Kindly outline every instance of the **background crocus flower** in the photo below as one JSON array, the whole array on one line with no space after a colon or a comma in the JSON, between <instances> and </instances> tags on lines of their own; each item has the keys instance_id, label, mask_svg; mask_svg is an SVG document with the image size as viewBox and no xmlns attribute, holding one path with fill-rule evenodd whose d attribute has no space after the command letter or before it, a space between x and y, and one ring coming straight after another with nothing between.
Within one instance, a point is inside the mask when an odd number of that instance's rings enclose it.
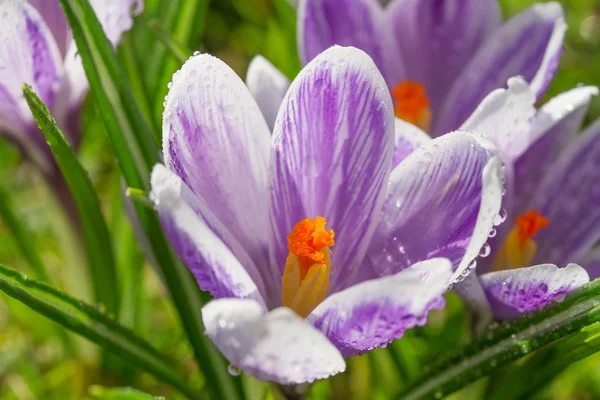
<instances>
[{"instance_id":1,"label":"background crocus flower","mask_svg":"<svg viewBox=\"0 0 600 400\"><path fill-rule=\"evenodd\" d=\"M395 100L395 111L397 116L422 128L434 137L458 128L474 110L481 100L492 90L503 87L508 78L521 74L530 84L537 98L543 94L557 67L566 27L561 6L557 3L537 4L501 24L500 8L495 0L392 0L384 8L379 0L300 0L298 7L298 42L301 59L306 63L333 44L356 46L368 53L382 72Z\"/></svg>"},{"instance_id":2,"label":"background crocus flower","mask_svg":"<svg viewBox=\"0 0 600 400\"><path fill-rule=\"evenodd\" d=\"M36 162L47 177L53 177L58 174L52 157L43 135L39 130L22 95L22 84L27 82L49 107L59 126L74 147L79 143L79 109L89 87L73 38L58 0L3 0L0 5L0 132L21 148L27 157ZM124 32L132 27L132 12L137 13L141 12L143 5L142 0L92 0L91 2L108 37L115 46Z\"/></svg>"},{"instance_id":3,"label":"background crocus flower","mask_svg":"<svg viewBox=\"0 0 600 400\"><path fill-rule=\"evenodd\" d=\"M596 121L581 134L577 136L592 96L599 92L596 87L579 87L555 97L538 110L534 107L535 95L529 86L519 77L508 81L508 88L496 90L487 97L463 127L476 130L495 143L500 150L505 163L506 195L503 202L505 222L498 227L497 234L491 243L491 252L486 250L486 258L479 261L478 271L481 275L482 292L475 281L470 282L471 295L479 293L478 302L485 304L484 293L496 318L512 318L522 312L534 310L564 297L567 292L599 276L597 252L592 248L600 237L600 209L597 204L600 197L600 121ZM575 264L559 269L569 263L581 264L585 269Z\"/></svg>"},{"instance_id":4,"label":"background crocus flower","mask_svg":"<svg viewBox=\"0 0 600 400\"><path fill-rule=\"evenodd\" d=\"M163 122L164 158L166 166L156 166L152 175L152 196L168 237L201 286L216 298L202 309L207 334L232 363L259 378L286 384L314 381L344 370L344 357L357 355L387 344L413 326L424 324L430 309L442 306L448 285L465 275L487 237L500 208L502 180L499 159L490 143L474 135L458 131L430 141L393 168L395 121L390 93L374 62L363 52L354 48L332 47L312 61L291 84L278 113L272 134L249 90L230 68L209 54L193 57L175 74L166 103Z\"/></svg>"}]
</instances>

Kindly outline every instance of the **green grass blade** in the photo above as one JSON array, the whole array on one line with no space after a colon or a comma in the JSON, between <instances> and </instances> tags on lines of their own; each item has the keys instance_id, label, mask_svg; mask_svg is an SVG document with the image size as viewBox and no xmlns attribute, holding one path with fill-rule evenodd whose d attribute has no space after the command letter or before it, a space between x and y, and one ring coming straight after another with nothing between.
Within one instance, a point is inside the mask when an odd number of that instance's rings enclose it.
<instances>
[{"instance_id":1,"label":"green grass blade","mask_svg":"<svg viewBox=\"0 0 600 400\"><path fill-rule=\"evenodd\" d=\"M193 52L181 44L176 42L171 36L169 32L164 29L161 25L158 19L153 19L148 22L148 26L151 31L158 40L161 41L178 63L181 65L188 59Z\"/></svg>"},{"instance_id":2,"label":"green grass blade","mask_svg":"<svg viewBox=\"0 0 600 400\"><path fill-rule=\"evenodd\" d=\"M44 134L60 169L73 195L82 223L83 233L96 301L105 306L108 312L118 316L120 298L120 294L110 235L101 210L100 203L88 174L82 167L72 149L57 126L47 107L31 89L28 85L24 85L23 90L25 98L39 127Z\"/></svg>"},{"instance_id":3,"label":"green grass blade","mask_svg":"<svg viewBox=\"0 0 600 400\"><path fill-rule=\"evenodd\" d=\"M149 343L138 337L130 330L122 326L95 307L88 305L49 285L42 282L30 279L17 271L0 264L0 290L41 314L80 335L144 369L162 381L171 385L192 399L201 398L190 390L182 377L165 357L152 347Z\"/></svg>"},{"instance_id":4,"label":"green grass blade","mask_svg":"<svg viewBox=\"0 0 600 400\"><path fill-rule=\"evenodd\" d=\"M89 390L92 399L99 400L157 400L161 398L153 396L131 388L106 388L99 386L92 386Z\"/></svg>"},{"instance_id":5,"label":"green grass blade","mask_svg":"<svg viewBox=\"0 0 600 400\"><path fill-rule=\"evenodd\" d=\"M14 204L8 192L0 187L0 214L6 226L10 231L14 240L22 254L25 258L37 278L46 282L51 282L50 278L43 264L38 251L35 240L32 240L33 236L23 221L16 215Z\"/></svg>"},{"instance_id":6,"label":"green grass blade","mask_svg":"<svg viewBox=\"0 0 600 400\"><path fill-rule=\"evenodd\" d=\"M159 148L136 103L115 55L88 0L60 0L72 30L92 92L95 98L125 179L127 186L149 192L151 168L160 161ZM169 291L196 357L199 366L202 370L213 396L218 399L239 399L239 378L233 378L227 372L227 365L224 359L205 336L201 316L201 308L205 299L192 275L180 261L170 246L155 211L136 203L136 210L140 225L144 230L163 280Z\"/></svg>"}]
</instances>

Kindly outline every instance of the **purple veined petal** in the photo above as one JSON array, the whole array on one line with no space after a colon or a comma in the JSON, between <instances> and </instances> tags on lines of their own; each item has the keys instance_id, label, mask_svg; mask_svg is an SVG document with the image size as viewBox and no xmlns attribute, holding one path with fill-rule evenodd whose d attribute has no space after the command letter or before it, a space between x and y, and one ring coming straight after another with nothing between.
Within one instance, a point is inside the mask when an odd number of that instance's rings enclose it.
<instances>
[{"instance_id":1,"label":"purple veined petal","mask_svg":"<svg viewBox=\"0 0 600 400\"><path fill-rule=\"evenodd\" d=\"M578 260L591 249L594 244L600 237L600 210L598 206L600 199L600 120L597 120L565 150L561 156L547 172L526 209L535 209L549 219L550 225L536 235L537 250L533 262L538 263L552 262L558 265L566 264L565 260Z\"/></svg>"},{"instance_id":2,"label":"purple veined petal","mask_svg":"<svg viewBox=\"0 0 600 400\"><path fill-rule=\"evenodd\" d=\"M530 143L530 123L536 113L535 104L535 94L521 77L513 77L508 80L507 89L497 89L487 95L467 121L461 126L461 130L477 133L489 140L511 161L515 155L520 154Z\"/></svg>"},{"instance_id":3,"label":"purple veined petal","mask_svg":"<svg viewBox=\"0 0 600 400\"><path fill-rule=\"evenodd\" d=\"M398 118L395 118L395 136L394 151L392 165L392 170L408 156L418 148L428 143L431 139L426 133L416 126L409 123Z\"/></svg>"},{"instance_id":4,"label":"purple veined petal","mask_svg":"<svg viewBox=\"0 0 600 400\"><path fill-rule=\"evenodd\" d=\"M561 6L555 2L537 4L510 19L488 39L465 67L445 98L439 115L434 116L433 136L438 136L458 127L465 121L484 97L495 89L503 87L508 79L513 76L521 76L528 82L536 85L532 88L536 93L542 89L542 75L544 81L551 77L555 69L558 55L554 54L555 62L548 62L549 54L556 52L556 41L562 41L566 27Z\"/></svg>"},{"instance_id":5,"label":"purple veined petal","mask_svg":"<svg viewBox=\"0 0 600 400\"><path fill-rule=\"evenodd\" d=\"M489 36L500 26L501 20L500 8L496 0L402 0L392 2L387 10L388 24L393 27L393 33L401 51L407 77L424 85L430 101L430 106L435 118L450 87L466 64Z\"/></svg>"},{"instance_id":6,"label":"purple veined petal","mask_svg":"<svg viewBox=\"0 0 600 400\"><path fill-rule=\"evenodd\" d=\"M589 274L590 280L594 280L600 276L600 248L597 247L587 252L584 256L583 256L578 264L582 266Z\"/></svg>"},{"instance_id":7,"label":"purple veined petal","mask_svg":"<svg viewBox=\"0 0 600 400\"><path fill-rule=\"evenodd\" d=\"M100 22L107 37L115 47L120 41L122 34L132 28L133 24L133 17L140 14L143 10L144 6L143 0L89 0Z\"/></svg>"},{"instance_id":8,"label":"purple veined petal","mask_svg":"<svg viewBox=\"0 0 600 400\"><path fill-rule=\"evenodd\" d=\"M152 191L152 198L166 234L178 254L193 274L201 289L210 292L215 298L232 297L253 299L263 304L264 284L250 258L227 230L210 211L200 198L196 197L180 178L158 163L153 170L151 179Z\"/></svg>"},{"instance_id":9,"label":"purple veined petal","mask_svg":"<svg viewBox=\"0 0 600 400\"><path fill-rule=\"evenodd\" d=\"M278 308L268 313L260 304L251 300L229 299L213 300L202 308L202 315L207 335L232 364L261 380L272 381L285 385L307 383L334 375L345 370L345 363L341 354L324 335L288 308Z\"/></svg>"},{"instance_id":10,"label":"purple veined petal","mask_svg":"<svg viewBox=\"0 0 600 400\"><path fill-rule=\"evenodd\" d=\"M552 167L556 160L567 145L576 135L580 128L586 115L591 97L599 92L596 87L580 87L564 93L552 99L539 110L531 125L530 140L531 145L514 160L515 186L515 215L525 212L532 195L538 192L537 188L543 178Z\"/></svg>"},{"instance_id":11,"label":"purple veined petal","mask_svg":"<svg viewBox=\"0 0 600 400\"><path fill-rule=\"evenodd\" d=\"M553 302L561 302L569 292L590 281L586 270L575 264L568 264L564 269L552 264L543 264L530 267L500 271L483 274L480 278L496 319L501 320L513 319L523 313L540 309Z\"/></svg>"},{"instance_id":12,"label":"purple veined petal","mask_svg":"<svg viewBox=\"0 0 600 400\"><path fill-rule=\"evenodd\" d=\"M399 57L398 46L393 37L391 26L386 21L384 11L378 0L300 0L297 13L298 45L301 60L306 64L333 45L352 46L364 51L372 58L390 86L396 84L404 75L404 68Z\"/></svg>"},{"instance_id":13,"label":"purple veined petal","mask_svg":"<svg viewBox=\"0 0 600 400\"><path fill-rule=\"evenodd\" d=\"M270 129L272 130L281 104L289 87L290 83L289 79L285 76L273 65L261 55L256 55L249 65L246 77L246 84L257 103L265 118Z\"/></svg>"},{"instance_id":14,"label":"purple veined petal","mask_svg":"<svg viewBox=\"0 0 600 400\"><path fill-rule=\"evenodd\" d=\"M355 48L335 46L322 53L303 69L293 82L284 100L275 125L270 168L271 208L275 263L279 270L272 273L281 276L287 253L287 235L300 220L320 215L326 218L328 227L335 231L335 245L332 249L331 263L336 267L336 274L331 277L330 282L332 292L350 282L361 263L377 224L390 171L393 149L394 119L390 95L383 78L370 58L363 52Z\"/></svg>"},{"instance_id":15,"label":"purple veined petal","mask_svg":"<svg viewBox=\"0 0 600 400\"><path fill-rule=\"evenodd\" d=\"M204 54L190 58L173 77L163 116L163 149L165 165L182 179L198 197L203 198L211 211L231 232L257 263L263 255L268 237L268 212L267 169L270 147L270 132L259 108L241 79L222 61L209 55ZM264 275L263 278L279 282L281 276L273 277Z\"/></svg>"},{"instance_id":16,"label":"purple veined petal","mask_svg":"<svg viewBox=\"0 0 600 400\"><path fill-rule=\"evenodd\" d=\"M452 266L448 259L438 258L421 262L394 275L363 282L336 293L325 299L307 318L314 326L326 335L346 358L362 354L375 348L385 346L395 339L400 338L406 330L425 324L430 310L442 308L445 304L443 294L448 290L448 283L452 274Z\"/></svg>"},{"instance_id":17,"label":"purple veined petal","mask_svg":"<svg viewBox=\"0 0 600 400\"><path fill-rule=\"evenodd\" d=\"M60 51L63 56L65 55L70 42L72 38L67 20L62 8L60 5L59 0L28 0L28 2L36 8L43 17L44 20L48 26L54 37Z\"/></svg>"},{"instance_id":18,"label":"purple veined petal","mask_svg":"<svg viewBox=\"0 0 600 400\"><path fill-rule=\"evenodd\" d=\"M376 236L373 240L368 255L374 267L383 275L396 273L415 263L435 257L449 258L453 264L454 274L451 281L460 280L470 272L469 265L478 255L481 248L486 242L493 225L493 219L499 213L502 195L502 174L500 162L491 143L475 135L463 132L453 132L431 141L406 158L391 174L387 195Z\"/></svg>"}]
</instances>

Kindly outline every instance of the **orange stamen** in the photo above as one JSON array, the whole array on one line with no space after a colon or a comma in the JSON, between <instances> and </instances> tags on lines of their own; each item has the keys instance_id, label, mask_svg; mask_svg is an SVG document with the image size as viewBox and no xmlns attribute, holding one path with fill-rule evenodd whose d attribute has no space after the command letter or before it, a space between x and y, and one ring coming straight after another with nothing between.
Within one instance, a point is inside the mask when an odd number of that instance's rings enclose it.
<instances>
[{"instance_id":1,"label":"orange stamen","mask_svg":"<svg viewBox=\"0 0 600 400\"><path fill-rule=\"evenodd\" d=\"M427 97L425 87L420 83L412 81L403 81L391 90L391 94L394 100L394 108L396 117L397 117L422 128L425 131L429 130L431 115L429 108L429 98Z\"/></svg>"},{"instance_id":2,"label":"orange stamen","mask_svg":"<svg viewBox=\"0 0 600 400\"><path fill-rule=\"evenodd\" d=\"M298 222L288 236L288 249L292 254L296 255L300 268L300 279L303 280L311 267L315 264L322 264L325 259L322 249L334 245L334 230L326 230L326 221L324 217L318 216L314 219L308 218Z\"/></svg>"},{"instance_id":3,"label":"orange stamen","mask_svg":"<svg viewBox=\"0 0 600 400\"><path fill-rule=\"evenodd\" d=\"M534 238L540 230L548 226L549 226L549 220L545 217L535 210L529 210L515 219L515 221L518 228L519 236L519 241L522 246L529 240Z\"/></svg>"}]
</instances>

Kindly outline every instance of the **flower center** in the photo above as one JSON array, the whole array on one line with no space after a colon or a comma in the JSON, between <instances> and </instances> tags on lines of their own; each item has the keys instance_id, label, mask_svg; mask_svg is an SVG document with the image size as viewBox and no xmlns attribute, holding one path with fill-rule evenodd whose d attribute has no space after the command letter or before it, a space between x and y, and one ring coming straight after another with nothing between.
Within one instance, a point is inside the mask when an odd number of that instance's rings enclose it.
<instances>
[{"instance_id":1,"label":"flower center","mask_svg":"<svg viewBox=\"0 0 600 400\"><path fill-rule=\"evenodd\" d=\"M516 218L514 227L507 236L498 253L495 259L493 270L513 269L526 267L530 265L535 255L537 246L533 239L539 231L549 225L549 220L535 210L529 210Z\"/></svg>"},{"instance_id":2,"label":"flower center","mask_svg":"<svg viewBox=\"0 0 600 400\"><path fill-rule=\"evenodd\" d=\"M323 301L327 294L331 266L329 254L329 247L334 245L334 230L326 230L326 219L318 215L315 219L304 219L297 223L288 236L288 248L289 252L286 262L285 270L282 278L283 304L292 309L299 315L303 317L308 316L317 305Z\"/></svg>"},{"instance_id":3,"label":"flower center","mask_svg":"<svg viewBox=\"0 0 600 400\"><path fill-rule=\"evenodd\" d=\"M429 108L429 98L427 97L425 88L422 84L412 81L407 80L400 83L391 90L391 94L394 100L394 108L396 117L413 124L425 131L429 131L431 120L431 112Z\"/></svg>"}]
</instances>

